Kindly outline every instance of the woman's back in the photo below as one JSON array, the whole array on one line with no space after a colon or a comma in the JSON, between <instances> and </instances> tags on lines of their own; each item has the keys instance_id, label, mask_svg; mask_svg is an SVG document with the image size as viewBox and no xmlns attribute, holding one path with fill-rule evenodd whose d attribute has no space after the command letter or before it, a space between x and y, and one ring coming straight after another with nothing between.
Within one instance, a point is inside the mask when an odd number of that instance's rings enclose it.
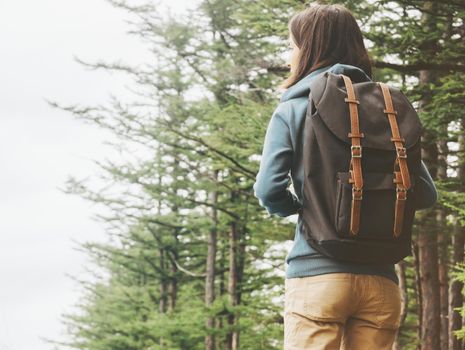
<instances>
[{"instance_id":1,"label":"woman's back","mask_svg":"<svg viewBox=\"0 0 465 350\"><path fill-rule=\"evenodd\" d=\"M366 81L371 80L359 67L338 63L331 66L321 68L311 73L290 88L282 95L280 103L270 121L265 139L260 168L254 188L255 194L262 204L270 214L285 216L296 214L302 202L303 174L303 144L305 140L304 129L304 124L310 89L309 84L310 80L327 71L337 74L344 74L350 77L355 81ZM294 244L286 259L288 266L286 273L287 278L310 276L326 273L339 272L365 273L385 276L398 283L394 264L373 265L342 262L328 258L315 250L308 244L302 232L302 223L300 215L295 232ZM434 184L423 162L417 194L418 201L417 208L430 207L436 200L436 192ZM297 198L287 189L289 171Z\"/></svg>"}]
</instances>

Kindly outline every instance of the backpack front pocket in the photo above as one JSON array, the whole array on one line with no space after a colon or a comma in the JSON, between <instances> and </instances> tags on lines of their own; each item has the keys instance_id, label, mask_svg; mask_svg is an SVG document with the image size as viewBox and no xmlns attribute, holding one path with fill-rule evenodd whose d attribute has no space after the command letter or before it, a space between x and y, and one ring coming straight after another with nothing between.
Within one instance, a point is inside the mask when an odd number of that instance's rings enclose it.
<instances>
[{"instance_id":1,"label":"backpack front pocket","mask_svg":"<svg viewBox=\"0 0 465 350\"><path fill-rule=\"evenodd\" d=\"M385 173L367 172L363 174L363 179L364 183L361 203L360 218L360 226L358 234L354 236L349 233L351 216L352 196L352 185L349 181L350 175L348 172L338 172L336 177L337 185L337 190L335 212L335 225L336 231L339 237L386 239L392 240L393 236L394 219L395 215L396 187L392 173ZM404 213L404 223L409 222L413 219L414 212L413 207L413 184L407 193L407 198Z\"/></svg>"}]
</instances>

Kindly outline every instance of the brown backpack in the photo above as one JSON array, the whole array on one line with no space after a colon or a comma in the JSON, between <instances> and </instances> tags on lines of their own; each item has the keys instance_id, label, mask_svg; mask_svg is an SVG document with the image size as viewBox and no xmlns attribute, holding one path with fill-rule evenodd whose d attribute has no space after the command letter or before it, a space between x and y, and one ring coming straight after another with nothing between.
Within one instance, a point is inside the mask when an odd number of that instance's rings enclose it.
<instances>
[{"instance_id":1,"label":"brown backpack","mask_svg":"<svg viewBox=\"0 0 465 350\"><path fill-rule=\"evenodd\" d=\"M422 127L415 109L401 90L381 82L367 81L353 82L347 75L325 72L310 82L310 91L305 124L303 153L304 161L303 207L301 211L304 233L309 244L320 253L335 259L354 262L376 264L396 263L411 254L411 234L415 210L415 183L421 167L421 145L420 138Z\"/></svg>"}]
</instances>

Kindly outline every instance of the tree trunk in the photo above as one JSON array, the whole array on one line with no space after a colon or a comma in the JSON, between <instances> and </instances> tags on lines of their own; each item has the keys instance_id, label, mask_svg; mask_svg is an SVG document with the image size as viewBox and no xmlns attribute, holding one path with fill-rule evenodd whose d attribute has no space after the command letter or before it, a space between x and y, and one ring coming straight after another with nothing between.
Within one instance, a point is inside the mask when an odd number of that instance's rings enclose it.
<instances>
[{"instance_id":1,"label":"tree trunk","mask_svg":"<svg viewBox=\"0 0 465 350\"><path fill-rule=\"evenodd\" d=\"M440 349L441 327L440 310L441 312L439 278L437 228L436 216L429 215L432 211L428 210L419 222L418 233L417 237L420 279L422 317L421 322L421 350ZM434 164L434 149L428 146L424 150L424 154L423 159L430 160L430 164ZM432 143L424 142L427 145Z\"/></svg>"},{"instance_id":2,"label":"tree trunk","mask_svg":"<svg viewBox=\"0 0 465 350\"><path fill-rule=\"evenodd\" d=\"M232 221L230 226L229 247L229 268L228 291L230 305L233 309L237 304L237 225L236 221ZM227 336L226 343L226 350L237 350L237 331L230 331ZM229 327L235 327L235 315L234 310L228 314L228 321Z\"/></svg>"},{"instance_id":3,"label":"tree trunk","mask_svg":"<svg viewBox=\"0 0 465 350\"><path fill-rule=\"evenodd\" d=\"M449 322L449 310L448 265L449 261L448 257L449 235L446 231L446 214L444 208L438 208L436 218L438 230L438 244L439 262L438 273L440 292L440 301L441 333L441 350L448 350ZM439 152L438 157L438 163L437 178L441 180L447 180L447 157L448 151L447 140L441 139L438 143ZM447 134L447 126L445 125L443 130L444 134Z\"/></svg>"},{"instance_id":4,"label":"tree trunk","mask_svg":"<svg viewBox=\"0 0 465 350\"><path fill-rule=\"evenodd\" d=\"M219 270L219 294L222 298L226 292L225 274L226 266L225 268L226 262L226 244L222 243L224 244L220 244L219 251L220 249ZM220 332L223 328L224 320L224 315L216 318L216 330L222 334L224 333ZM218 336L216 339L216 349L223 349L226 342L222 343L221 338L220 340ZM219 242L226 242L226 235L224 232L224 236Z\"/></svg>"},{"instance_id":5,"label":"tree trunk","mask_svg":"<svg viewBox=\"0 0 465 350\"><path fill-rule=\"evenodd\" d=\"M162 274L160 282L160 287L159 292L160 290L159 311L161 313L165 313L166 311L167 297L166 299L167 293L167 286L166 279ZM160 260L160 267L163 272L165 268L165 253L163 248L159 248Z\"/></svg>"},{"instance_id":6,"label":"tree trunk","mask_svg":"<svg viewBox=\"0 0 465 350\"><path fill-rule=\"evenodd\" d=\"M412 248L414 264L415 276L415 285L417 304L418 326L417 330L418 338L416 338L422 340L422 319L423 321L422 313L422 309L423 301L421 288L420 273L419 252L418 245L414 240L412 243ZM418 343L417 350L420 350L422 344Z\"/></svg>"},{"instance_id":7,"label":"tree trunk","mask_svg":"<svg viewBox=\"0 0 465 350\"><path fill-rule=\"evenodd\" d=\"M457 337L453 335L453 331L458 330L462 328L462 317L459 312L454 310L454 308L462 307L463 303L463 294L462 296L463 283L459 281L453 281L450 283L449 314L449 350L462 350L462 339L457 339ZM452 237L453 253L453 263L454 265L464 260L464 241L465 229L457 222L454 227L454 232Z\"/></svg>"},{"instance_id":8,"label":"tree trunk","mask_svg":"<svg viewBox=\"0 0 465 350\"><path fill-rule=\"evenodd\" d=\"M239 234L240 228L236 220L232 220L230 224L229 241L229 268L228 291L230 306L234 309L228 315L228 323L230 328L232 329L228 334L226 338L226 350L239 350L239 332L233 329L237 324L235 312L235 308L238 304L238 280L240 271L238 270L239 256ZM238 200L238 192L233 191L231 195L231 202L233 203Z\"/></svg>"},{"instance_id":9,"label":"tree trunk","mask_svg":"<svg viewBox=\"0 0 465 350\"><path fill-rule=\"evenodd\" d=\"M453 335L453 331L461 329L463 324L462 317L459 312L454 310L454 308L462 307L464 300L462 292L464 286L462 282L458 281L452 281L450 285L449 326L449 350L461 350L465 344L464 345L462 340ZM452 264L455 265L464 262L465 229L457 220L454 226L454 230L452 238ZM465 117L461 121L461 132L458 137L459 149L459 165L457 171L457 175L460 182L460 187L461 191L465 191L465 162L464 158L465 146Z\"/></svg>"},{"instance_id":10,"label":"tree trunk","mask_svg":"<svg viewBox=\"0 0 465 350\"><path fill-rule=\"evenodd\" d=\"M247 213L248 203L246 203L246 212L244 216L244 224L240 230L238 230L240 235L238 239L239 246L238 247L236 259L237 263L237 275L236 298L236 305L241 304L242 292L242 287L244 273L245 263L246 240L245 239L246 233ZM233 344L233 349L239 349L239 340L240 334L238 331L234 333ZM237 314L235 322L237 326L239 323L239 316Z\"/></svg>"},{"instance_id":11,"label":"tree trunk","mask_svg":"<svg viewBox=\"0 0 465 350\"><path fill-rule=\"evenodd\" d=\"M440 349L441 324L440 321L440 300L438 270L438 255L436 238L433 230L431 230L431 224L425 219L420 228L418 239L420 267L420 280L422 295L422 320L421 324L422 328L421 347L422 350Z\"/></svg>"},{"instance_id":12,"label":"tree trunk","mask_svg":"<svg viewBox=\"0 0 465 350\"><path fill-rule=\"evenodd\" d=\"M420 281L422 297L421 346L422 350L440 349L441 343L441 324L440 313L441 309L440 298L438 259L438 251L435 216L425 215L419 224L418 237L418 241L420 272ZM437 166L437 146L431 134L425 128L422 138L423 144L422 157L429 166L430 170L434 173L433 178L435 177ZM427 30L436 30L435 17L430 14L435 12L435 6L433 1L424 1L423 8L426 12L422 12L421 25ZM421 70L419 76L419 85L426 86L435 81L435 77L432 71L425 70ZM420 49L426 52L434 52L437 48L436 38L424 42ZM427 91L420 101L419 110L423 111L425 106L431 101L431 94Z\"/></svg>"},{"instance_id":13,"label":"tree trunk","mask_svg":"<svg viewBox=\"0 0 465 350\"><path fill-rule=\"evenodd\" d=\"M206 268L205 291L205 304L208 311L215 300L215 268L217 245L217 233L218 219L216 207L218 196L218 191L211 191L212 215L212 226L209 233L208 240L208 244ZM213 334L210 333L215 327L215 317L209 316L206 321L207 334L205 338L205 350L215 350L215 340ZM218 178L218 170L216 170L214 174L215 182Z\"/></svg>"},{"instance_id":14,"label":"tree trunk","mask_svg":"<svg viewBox=\"0 0 465 350\"><path fill-rule=\"evenodd\" d=\"M173 248L173 257L174 261L171 261L171 271L170 275L171 275L168 287L168 293L169 297L168 302L168 311L173 312L176 305L178 288L178 268L174 262L179 261L178 248L179 250L178 229L174 229L173 234L174 243Z\"/></svg>"},{"instance_id":15,"label":"tree trunk","mask_svg":"<svg viewBox=\"0 0 465 350\"><path fill-rule=\"evenodd\" d=\"M441 350L448 350L449 318L449 293L448 287L449 283L448 278L448 248L449 242L448 235L445 231L445 213L443 208L437 210L438 212L436 218L439 231L437 238L438 240L438 256L439 260L438 265L438 279L439 283L440 305L441 341Z\"/></svg>"},{"instance_id":16,"label":"tree trunk","mask_svg":"<svg viewBox=\"0 0 465 350\"><path fill-rule=\"evenodd\" d=\"M160 278L160 285L159 290L160 294L159 307L159 311L161 314L166 313L167 309L167 294L168 288L166 276L167 272L164 271L167 269L166 253L163 246L159 247L160 263L160 270L163 271ZM160 199L157 202L157 209L156 211L157 215L161 215L161 208L162 204ZM164 346L164 340L163 336L160 336L159 341L159 345L162 349ZM161 158L157 158L157 165L159 169L162 167ZM158 185L162 185L162 176L158 175ZM158 149L160 155L161 150L160 145Z\"/></svg>"}]
</instances>

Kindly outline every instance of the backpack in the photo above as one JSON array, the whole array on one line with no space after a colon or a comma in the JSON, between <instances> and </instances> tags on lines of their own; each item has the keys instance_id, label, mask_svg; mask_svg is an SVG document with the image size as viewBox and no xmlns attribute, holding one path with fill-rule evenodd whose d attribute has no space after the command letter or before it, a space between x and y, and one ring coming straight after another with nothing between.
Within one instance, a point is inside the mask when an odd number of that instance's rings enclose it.
<instances>
[{"instance_id":1,"label":"backpack","mask_svg":"<svg viewBox=\"0 0 465 350\"><path fill-rule=\"evenodd\" d=\"M304 177L301 214L303 235L312 247L325 256L343 261L372 264L394 264L411 254L411 240L413 221L415 213L415 184L421 168L421 123L415 109L400 89L373 80L353 82L348 76L327 71L314 78L310 83L309 101L305 118L303 156Z\"/></svg>"}]
</instances>

